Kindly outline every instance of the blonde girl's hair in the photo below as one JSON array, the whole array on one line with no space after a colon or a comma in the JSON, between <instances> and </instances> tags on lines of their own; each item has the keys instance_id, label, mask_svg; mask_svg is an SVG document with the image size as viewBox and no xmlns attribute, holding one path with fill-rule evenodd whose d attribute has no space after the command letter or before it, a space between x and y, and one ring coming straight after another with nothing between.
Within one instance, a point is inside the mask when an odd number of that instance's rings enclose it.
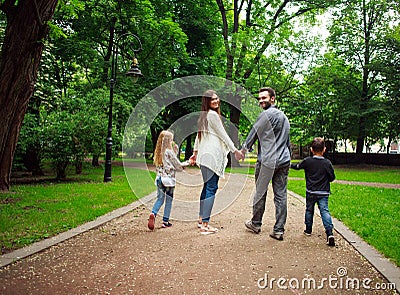
<instances>
[{"instance_id":1,"label":"blonde girl's hair","mask_svg":"<svg viewBox=\"0 0 400 295\"><path fill-rule=\"evenodd\" d=\"M173 135L173 133L169 131L165 130L160 133L160 134L157 140L156 147L154 151L154 157L153 161L156 166L163 166L163 160L166 148L167 149L172 149Z\"/></svg>"}]
</instances>

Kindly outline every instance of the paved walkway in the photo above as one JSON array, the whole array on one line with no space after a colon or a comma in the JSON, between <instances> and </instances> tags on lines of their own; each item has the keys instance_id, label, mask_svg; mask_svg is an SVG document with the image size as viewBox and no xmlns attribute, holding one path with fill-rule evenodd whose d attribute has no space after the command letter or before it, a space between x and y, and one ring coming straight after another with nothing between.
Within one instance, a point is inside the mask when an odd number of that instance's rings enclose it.
<instances>
[{"instance_id":1,"label":"paved walkway","mask_svg":"<svg viewBox=\"0 0 400 295\"><path fill-rule=\"evenodd\" d=\"M326 247L324 232L320 219L316 217L313 235L309 237L303 236L304 199L290 192L288 199L288 218L284 242L275 241L268 236L273 224L273 204L269 196L261 234L256 235L246 230L243 223L251 216L251 197L254 186L254 178L241 175L227 175L227 179L221 179L215 207L216 215L212 217L212 224L221 230L216 234L204 236L199 233L195 222L199 190L200 174L192 171L195 175L181 174L177 177L192 181L191 185L177 184L173 208L174 224L173 228L150 231L146 227L149 210L144 204L151 205L154 201L154 193L142 200L112 212L70 231L2 256L0 260L0 294L247 294L268 294L274 292L294 294L394 294L393 283L400 287L400 270L338 221L334 219L337 247Z\"/></svg>"}]
</instances>

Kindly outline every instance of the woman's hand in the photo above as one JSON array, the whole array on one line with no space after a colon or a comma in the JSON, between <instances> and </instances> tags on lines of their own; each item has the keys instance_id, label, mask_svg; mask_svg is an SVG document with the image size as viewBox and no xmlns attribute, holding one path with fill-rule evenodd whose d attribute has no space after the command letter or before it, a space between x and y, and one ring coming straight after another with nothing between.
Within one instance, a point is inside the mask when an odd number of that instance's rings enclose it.
<instances>
[{"instance_id":1,"label":"woman's hand","mask_svg":"<svg viewBox=\"0 0 400 295\"><path fill-rule=\"evenodd\" d=\"M243 151L235 150L234 155L235 153L235 158L237 161L242 160L244 160L245 157L243 153L241 152Z\"/></svg>"}]
</instances>

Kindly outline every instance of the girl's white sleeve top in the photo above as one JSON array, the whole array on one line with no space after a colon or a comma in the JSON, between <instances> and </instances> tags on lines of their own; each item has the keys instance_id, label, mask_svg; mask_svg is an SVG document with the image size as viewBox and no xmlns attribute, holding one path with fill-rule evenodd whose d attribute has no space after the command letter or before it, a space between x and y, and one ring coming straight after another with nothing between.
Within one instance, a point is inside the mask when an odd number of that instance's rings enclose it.
<instances>
[{"instance_id":1,"label":"girl's white sleeve top","mask_svg":"<svg viewBox=\"0 0 400 295\"><path fill-rule=\"evenodd\" d=\"M197 136L195 142L194 149L197 153L196 163L200 166L205 166L215 172L219 177L224 177L224 171L228 162L227 155L229 151L234 152L237 150L234 144L225 130L219 115L215 111L211 110L207 112L208 130L202 133L202 136L200 142Z\"/></svg>"}]
</instances>

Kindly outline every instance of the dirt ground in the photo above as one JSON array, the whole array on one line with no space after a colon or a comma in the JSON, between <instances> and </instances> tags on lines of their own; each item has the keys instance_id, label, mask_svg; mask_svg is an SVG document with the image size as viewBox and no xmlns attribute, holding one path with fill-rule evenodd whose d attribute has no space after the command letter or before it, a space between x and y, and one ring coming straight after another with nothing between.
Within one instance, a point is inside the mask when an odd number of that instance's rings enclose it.
<instances>
[{"instance_id":1,"label":"dirt ground","mask_svg":"<svg viewBox=\"0 0 400 295\"><path fill-rule=\"evenodd\" d=\"M178 212L171 228L162 230L160 218L156 219L156 229L152 232L146 227L150 209L144 205L125 215L99 227L4 268L0 270L0 294L272 294L276 293L289 294L396 294L392 290L375 290L376 286L388 283L350 244L336 233L336 247L330 247L325 244L325 234L320 218L315 216L313 235L309 238L303 234L304 205L295 198L288 196L288 216L284 241L277 241L268 237L274 222L274 208L270 190L262 230L258 236L245 229L244 222L251 217L251 197L254 187L254 178L235 175L220 180L219 199L228 199L211 219L211 224L219 229L219 233L208 235L199 234L192 202L198 199L200 187L194 184L190 186L178 184L176 188L173 212ZM196 174L192 176L197 185L200 176ZM182 221L190 218L182 218L186 213L194 219L188 221Z\"/></svg>"}]
</instances>

